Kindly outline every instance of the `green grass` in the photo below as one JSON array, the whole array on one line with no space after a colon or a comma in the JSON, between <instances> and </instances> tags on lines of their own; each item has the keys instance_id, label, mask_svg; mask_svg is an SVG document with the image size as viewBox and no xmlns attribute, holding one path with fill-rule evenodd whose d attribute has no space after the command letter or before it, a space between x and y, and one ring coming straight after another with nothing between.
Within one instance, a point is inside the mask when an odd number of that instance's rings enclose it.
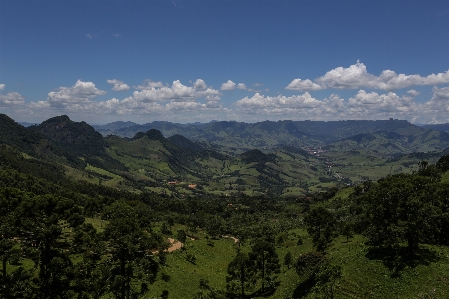
<instances>
[{"instance_id":1,"label":"green grass","mask_svg":"<svg viewBox=\"0 0 449 299\"><path fill-rule=\"evenodd\" d=\"M99 218L90 218L86 217L84 222L92 224L92 226L96 229L98 233L100 233L104 231L104 229L109 222L108 220L103 220Z\"/></svg>"},{"instance_id":2,"label":"green grass","mask_svg":"<svg viewBox=\"0 0 449 299\"><path fill-rule=\"evenodd\" d=\"M335 286L335 298L411 298L433 298L431 297L423 297L427 294L435 294L435 298L447 298L449 294L449 248L443 247L422 245L421 249L428 250L435 260L411 266L405 266L396 277L393 270L386 266L380 257L372 257L363 236L357 235L346 244L346 237L338 237L327 252L327 256L333 264L339 264L342 268L342 277ZM207 279L213 287L224 289L227 265L236 254L236 247L230 239L214 240L214 247L208 246L206 238L187 242L186 251L177 251L168 255L167 266L161 271L169 274L171 278L169 282L164 282L159 278L150 288L149 297L158 297L164 289L168 290L171 298L191 298L198 290L198 283L200 279ZM289 232L289 237L283 244L276 247L281 263L286 253L290 250L295 260L299 255L313 250L311 240L304 230L298 229ZM281 266L281 272L277 277L277 281L281 283L271 298L291 298L300 282L294 269ZM193 253L197 259L196 265L191 264L185 257L187 252ZM304 244L297 247L297 234L302 237ZM242 250L249 251L249 243ZM312 298L310 294L306 298Z\"/></svg>"}]
</instances>

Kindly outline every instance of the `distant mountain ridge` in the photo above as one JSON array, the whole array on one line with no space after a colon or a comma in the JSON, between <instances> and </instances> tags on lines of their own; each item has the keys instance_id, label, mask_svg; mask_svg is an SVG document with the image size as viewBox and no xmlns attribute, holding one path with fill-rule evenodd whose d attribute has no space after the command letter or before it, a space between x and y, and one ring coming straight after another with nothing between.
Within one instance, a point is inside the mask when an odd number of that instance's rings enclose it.
<instances>
[{"instance_id":1,"label":"distant mountain ridge","mask_svg":"<svg viewBox=\"0 0 449 299\"><path fill-rule=\"evenodd\" d=\"M123 122L125 121L117 121L115 122L109 123L105 125L92 125L92 127L98 131L108 131L108 130L112 131L127 127L135 126L139 124L129 121Z\"/></svg>"},{"instance_id":2,"label":"distant mountain ridge","mask_svg":"<svg viewBox=\"0 0 449 299\"><path fill-rule=\"evenodd\" d=\"M445 132L449 132L449 123L444 123L446 124L433 124L423 125L419 126L428 129L436 130Z\"/></svg>"},{"instance_id":3,"label":"distant mountain ridge","mask_svg":"<svg viewBox=\"0 0 449 299\"><path fill-rule=\"evenodd\" d=\"M181 135L190 140L207 142L222 149L229 154L239 154L252 149L272 149L282 146L293 146L297 148L308 148L328 146L338 142L340 147L344 144L344 139L363 134L370 134L371 138L386 139L382 142L392 144L378 147L371 145L373 149L386 152L390 151L408 153L416 151L423 151L440 150L449 146L449 135L433 130L431 141L426 137L431 132L428 128L416 126L405 120L388 119L390 120L357 120L335 121L293 121L289 120L277 121L266 121L255 123L249 123L230 121L222 121L203 124L179 124L161 121L121 128L113 132L114 135L125 137L132 137L139 131L147 131L151 129L159 130L165 136ZM367 145L366 140L361 143L355 138L350 146L347 141L346 143L350 148L360 146L364 149Z\"/></svg>"},{"instance_id":4,"label":"distant mountain ridge","mask_svg":"<svg viewBox=\"0 0 449 299\"><path fill-rule=\"evenodd\" d=\"M163 129L150 128L145 131L133 131L144 126L134 126L118 129L127 131L128 137L113 135L104 137L91 126L84 122L75 122L65 115L50 118L38 125L24 127L5 115L0 114L0 142L0 168L17 162L24 159L34 165L50 165L62 176L66 175L75 180L83 180L136 192L154 192L185 197L189 194L231 194L262 195L272 192L289 196L306 193L310 190L323 190L332 186L352 183L407 169L411 172L420 159L433 159L449 149L449 133L415 126L406 121L389 120L385 121L297 122L292 121L264 122L251 124L231 121L181 125L167 122L153 122L151 126L158 126ZM188 186L199 186L194 191ZM130 123L121 122L116 127Z\"/></svg>"}]
</instances>

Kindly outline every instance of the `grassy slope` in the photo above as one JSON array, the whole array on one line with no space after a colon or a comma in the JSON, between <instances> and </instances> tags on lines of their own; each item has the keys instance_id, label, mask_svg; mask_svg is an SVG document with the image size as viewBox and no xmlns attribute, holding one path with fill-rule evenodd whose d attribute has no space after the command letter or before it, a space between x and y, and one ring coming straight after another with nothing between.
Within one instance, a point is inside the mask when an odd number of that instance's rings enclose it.
<instances>
[{"instance_id":1,"label":"grassy slope","mask_svg":"<svg viewBox=\"0 0 449 299\"><path fill-rule=\"evenodd\" d=\"M449 294L449 248L434 246L421 246L433 252L434 256L417 265L406 266L396 277L393 272L380 258L370 256L368 247L364 244L365 237L357 235L346 244L346 237L339 237L333 243L327 254L333 263L341 266L343 276L337 283L335 287L335 298L426 298L425 294L434 294L436 298L447 298ZM153 298L160 295L164 289L168 290L171 298L192 298L198 290L198 283L200 279L207 279L214 288L225 289L225 281L227 265L236 254L236 247L231 239L214 240L214 247L208 245L204 235L200 234L203 238L196 240L187 240L186 251L178 251L168 254L167 266L161 271L169 274L171 278L169 282L165 282L159 278L150 288L148 295ZM286 253L290 251L295 259L301 254L312 250L311 240L305 231L298 229L290 232L288 240L281 246L276 247L281 263ZM301 290L297 288L300 282L294 268L282 267L277 279L281 284L270 298L297 298ZM194 254L197 259L196 266L185 259L187 252ZM305 243L300 246L296 246L297 239L296 235L300 235ZM241 249L245 251L250 250L248 244ZM302 298L310 298L310 295Z\"/></svg>"},{"instance_id":2,"label":"grassy slope","mask_svg":"<svg viewBox=\"0 0 449 299\"><path fill-rule=\"evenodd\" d=\"M161 183L160 187L150 187L146 189L157 192L167 192L164 188L167 181L175 178L186 183L201 184L204 188L204 192L215 194L242 192L249 195L265 191L267 185L273 185L271 178L276 177L280 178L284 185L281 190L283 196L295 196L306 193L308 191L315 192L343 184L342 180L347 177L353 182L363 181L367 179L376 180L389 174L394 174L403 172L409 173L417 169L417 163L423 159L416 156L405 156L399 159L391 160L392 156L368 150L348 151L330 151L322 153L320 157L303 155L283 150L269 151L276 156L275 161L263 163L264 174L260 172L260 168L256 169L256 162L245 163L239 158L226 157L222 160L206 155L197 158L188 165L190 171L179 171L170 166L170 154L159 140L150 140L146 137L131 141L127 141L117 137L112 137L107 139L110 145L108 152L110 156L128 166L130 170L130 175L136 179L146 180ZM434 156L424 157L431 163L435 163L438 157ZM105 183L111 186L117 186L117 182ZM177 191L185 193L185 188L181 188ZM328 168L329 163L332 163L332 167ZM320 182L321 178L328 180ZM239 179L239 184L234 183Z\"/></svg>"},{"instance_id":3,"label":"grassy slope","mask_svg":"<svg viewBox=\"0 0 449 299\"><path fill-rule=\"evenodd\" d=\"M391 266L383 260L382 256L374 254L365 244L365 237L357 235L347 243L345 237L336 238L326 253L331 262L342 267L342 277L335 286L335 298L411 298L447 298L449 294L449 247L435 246L421 245L421 261L414 264L404 264L399 271L395 272ZM161 269L157 281L149 286L149 292L144 296L158 298L163 290L168 290L171 298L192 298L198 291L198 284L200 279L208 279L210 286L220 289L225 290L227 266L237 252L237 247L232 239L226 238L212 241L213 247L203 231L199 231L194 235L199 238L195 240L187 240L186 251L180 250L167 254L167 265ZM311 240L304 229L289 230L288 240L276 247L281 262L289 250L295 259L301 254L308 252L312 250ZM297 295L303 290L297 286L301 283L293 267L288 269L283 265L277 279L280 285L270 298L313 298L311 295L303 297ZM100 233L108 222L96 218L86 218L86 223L91 223ZM188 262L186 258L187 253L194 254L197 260L195 264ZM21 264L26 268L33 267L33 262L24 259ZM339 192L336 196L344 197L350 192L350 187ZM162 281L161 273L169 274L170 278L168 282ZM296 245L298 234L304 240L303 245ZM246 243L242 248L243 251L250 251L250 244ZM141 282L135 280L132 285L138 290ZM187 229L178 225L171 229L174 233L179 229ZM16 266L9 265L7 271L12 271ZM73 255L74 263L78 260L79 256Z\"/></svg>"}]
</instances>

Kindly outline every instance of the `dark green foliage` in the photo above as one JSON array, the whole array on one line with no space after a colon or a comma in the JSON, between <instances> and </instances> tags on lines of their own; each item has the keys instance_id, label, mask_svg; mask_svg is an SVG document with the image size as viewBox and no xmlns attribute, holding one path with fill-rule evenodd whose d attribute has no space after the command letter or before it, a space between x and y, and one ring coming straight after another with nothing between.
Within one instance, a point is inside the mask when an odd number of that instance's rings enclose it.
<instances>
[{"instance_id":1,"label":"dark green foliage","mask_svg":"<svg viewBox=\"0 0 449 299\"><path fill-rule=\"evenodd\" d=\"M137 215L133 208L124 202L117 201L110 206L105 213L109 220L109 224L105 227L104 236L111 258L109 263L111 278L111 283L110 287L119 298L129 298L130 294L137 291L131 288L130 280L135 276L135 274L138 267L151 265L144 270L151 270L152 261L151 257L147 254L148 250L157 246L157 241L142 227L139 224Z\"/></svg>"},{"instance_id":2,"label":"dark green foliage","mask_svg":"<svg viewBox=\"0 0 449 299\"><path fill-rule=\"evenodd\" d=\"M431 197L425 195L431 193L431 185L432 179L428 177L401 174L403 175L391 176L380 180L378 184L365 195L367 200L366 217L369 224L366 230L366 234L373 246L384 246L391 247L396 246L403 242L407 242L408 246L411 251L415 250L420 242L428 235L432 226L432 222L434 213L434 208L431 203Z\"/></svg>"},{"instance_id":3,"label":"dark green foliage","mask_svg":"<svg viewBox=\"0 0 449 299\"><path fill-rule=\"evenodd\" d=\"M0 241L3 264L2 280L13 282L17 279L23 287L25 292L31 291L36 298L72 298L72 292L69 286L73 276L73 265L68 255L69 241L62 229L76 229L85 219L79 220L77 216L81 210L69 199L52 195L36 195L11 188L0 188L0 199L3 210L0 228L2 232ZM16 248L20 248L19 252L24 253L19 256L27 257L32 260L37 270L36 278L27 283L22 280L32 274L18 269L9 277L6 273L6 260L12 257ZM7 298L13 294L20 291L14 287L1 290Z\"/></svg>"},{"instance_id":4,"label":"dark green foliage","mask_svg":"<svg viewBox=\"0 0 449 299\"><path fill-rule=\"evenodd\" d=\"M31 126L30 129L45 136L56 145L68 151L77 155L103 155L105 152L105 143L102 137L103 136L94 130L91 126L84 122L79 122L81 123L71 121L67 115L60 116L51 118L36 126Z\"/></svg>"},{"instance_id":5,"label":"dark green foliage","mask_svg":"<svg viewBox=\"0 0 449 299\"><path fill-rule=\"evenodd\" d=\"M333 298L333 287L335 283L341 276L341 267L336 265L332 265L328 259L321 253L317 252L310 252L299 256L294 265L301 282L299 288L304 288L305 293L312 293L325 298Z\"/></svg>"},{"instance_id":6,"label":"dark green foliage","mask_svg":"<svg viewBox=\"0 0 449 299\"><path fill-rule=\"evenodd\" d=\"M449 170L449 155L445 155L441 157L436 164L436 167L442 171L443 173Z\"/></svg>"},{"instance_id":7,"label":"dark green foliage","mask_svg":"<svg viewBox=\"0 0 449 299\"><path fill-rule=\"evenodd\" d=\"M38 144L46 138L42 135L34 132L28 129L17 123L6 115L4 114L0 114L0 143L9 145L14 147L22 149L28 153L33 153Z\"/></svg>"},{"instance_id":8,"label":"dark green foliage","mask_svg":"<svg viewBox=\"0 0 449 299\"><path fill-rule=\"evenodd\" d=\"M40 158L49 161L57 161L64 162L73 166L80 168L85 166L85 162L84 162L68 152L56 146L48 140L44 135L22 126L4 114L0 114L0 144L3 152L0 156L3 156L4 151L9 149L3 145L8 145L13 148L24 152L32 156ZM9 161L3 158L4 163Z\"/></svg>"},{"instance_id":9,"label":"dark green foliage","mask_svg":"<svg viewBox=\"0 0 449 299\"><path fill-rule=\"evenodd\" d=\"M162 295L161 293L161 298L163 299L167 299L169 296L169 291L167 290L163 290Z\"/></svg>"},{"instance_id":10,"label":"dark green foliage","mask_svg":"<svg viewBox=\"0 0 449 299\"><path fill-rule=\"evenodd\" d=\"M191 253L187 253L186 258L187 261L195 265L196 263L196 257L195 255Z\"/></svg>"},{"instance_id":11,"label":"dark green foliage","mask_svg":"<svg viewBox=\"0 0 449 299\"><path fill-rule=\"evenodd\" d=\"M298 257L294 265L296 271L300 278L307 279L311 279L315 280L322 266L326 261L325 257L322 253L318 252L309 252Z\"/></svg>"},{"instance_id":12,"label":"dark green foliage","mask_svg":"<svg viewBox=\"0 0 449 299\"><path fill-rule=\"evenodd\" d=\"M347 238L347 243L348 241L350 240L348 239L353 237L354 230L353 232L353 224L350 222L348 221L344 223L342 228L341 229L341 234Z\"/></svg>"},{"instance_id":13,"label":"dark green foliage","mask_svg":"<svg viewBox=\"0 0 449 299\"><path fill-rule=\"evenodd\" d=\"M177 134L174 135L168 138L169 141L177 146L181 148L190 150L194 152L200 152L204 150L204 148L198 143L190 140L181 135Z\"/></svg>"},{"instance_id":14,"label":"dark green foliage","mask_svg":"<svg viewBox=\"0 0 449 299\"><path fill-rule=\"evenodd\" d=\"M171 235L172 233L170 229L170 227L168 223L167 222L163 222L161 228L161 233L165 235Z\"/></svg>"},{"instance_id":15,"label":"dark green foliage","mask_svg":"<svg viewBox=\"0 0 449 299\"><path fill-rule=\"evenodd\" d=\"M336 220L333 214L329 210L321 206L311 210L304 219L309 234L312 238L313 243L315 247L318 251L323 252L329 246L332 241L336 231Z\"/></svg>"},{"instance_id":16,"label":"dark green foliage","mask_svg":"<svg viewBox=\"0 0 449 299\"><path fill-rule=\"evenodd\" d=\"M47 138L51 142L58 147L75 156L80 156L85 158L88 163L98 167L110 170L117 169L122 170L126 170L126 167L106 154L106 149L107 144L104 140L101 134L96 131L93 127L84 122L72 122L68 116L65 115L51 118L38 125L29 127L28 129L41 134Z\"/></svg>"},{"instance_id":17,"label":"dark green foliage","mask_svg":"<svg viewBox=\"0 0 449 299\"><path fill-rule=\"evenodd\" d=\"M229 293L236 294L240 294L241 298L245 298L245 289L251 288L255 283L255 273L254 262L247 254L240 252L236 256L229 264L227 269L228 275L226 278L227 285L226 287Z\"/></svg>"},{"instance_id":18,"label":"dark green foliage","mask_svg":"<svg viewBox=\"0 0 449 299\"><path fill-rule=\"evenodd\" d=\"M289 252L288 251L284 257L284 263L283 263L289 270L293 262L293 257L290 251Z\"/></svg>"},{"instance_id":19,"label":"dark green foliage","mask_svg":"<svg viewBox=\"0 0 449 299\"><path fill-rule=\"evenodd\" d=\"M262 293L266 292L265 291L265 286L267 279L276 273L279 273L280 267L279 258L274 247L273 243L262 239L258 239L252 247L252 250L249 254L250 259L254 260L254 265L257 272L259 272L259 275L262 282Z\"/></svg>"},{"instance_id":20,"label":"dark green foliage","mask_svg":"<svg viewBox=\"0 0 449 299\"><path fill-rule=\"evenodd\" d=\"M269 162L274 160L274 158L272 155L268 155L261 152L260 150L254 149L255 150L251 150L244 153L240 156L243 162L246 163L256 162L259 163L264 163Z\"/></svg>"},{"instance_id":21,"label":"dark green foliage","mask_svg":"<svg viewBox=\"0 0 449 299\"><path fill-rule=\"evenodd\" d=\"M185 231L183 230L178 230L177 235L178 242L179 240L183 245L186 241L187 236Z\"/></svg>"}]
</instances>

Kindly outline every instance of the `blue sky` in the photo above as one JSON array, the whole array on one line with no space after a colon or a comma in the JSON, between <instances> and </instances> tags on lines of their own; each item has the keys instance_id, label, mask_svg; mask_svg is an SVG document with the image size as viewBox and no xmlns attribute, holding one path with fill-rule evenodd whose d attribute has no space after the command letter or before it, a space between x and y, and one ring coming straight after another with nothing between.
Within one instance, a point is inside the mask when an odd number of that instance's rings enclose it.
<instances>
[{"instance_id":1,"label":"blue sky","mask_svg":"<svg viewBox=\"0 0 449 299\"><path fill-rule=\"evenodd\" d=\"M121 120L129 120L139 123L163 120L185 123L189 122L217 120L257 121L290 119L299 120L377 119L398 118L417 123L449 123L449 1L340 1L332 0L302 1L262 0L254 1L196 0L160 1L82 1L69 0L47 1L1 0L0 5L0 110L18 121L39 122L56 115L66 114L74 120L98 124Z\"/></svg>"}]
</instances>

